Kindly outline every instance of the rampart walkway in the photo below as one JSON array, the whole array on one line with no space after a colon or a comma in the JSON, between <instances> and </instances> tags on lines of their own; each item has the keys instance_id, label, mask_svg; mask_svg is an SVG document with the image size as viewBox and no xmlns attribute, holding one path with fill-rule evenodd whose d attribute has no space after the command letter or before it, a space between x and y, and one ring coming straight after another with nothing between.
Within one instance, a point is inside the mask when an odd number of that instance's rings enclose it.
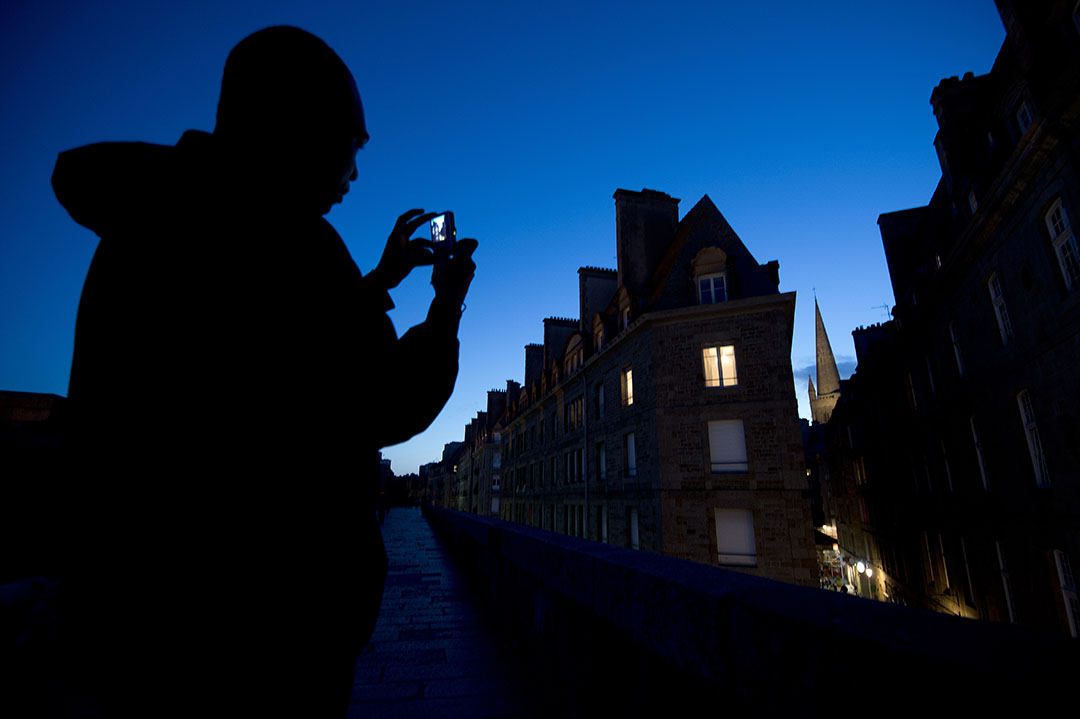
<instances>
[{"instance_id":1,"label":"rampart walkway","mask_svg":"<svg viewBox=\"0 0 1080 719\"><path fill-rule=\"evenodd\" d=\"M391 509L382 528L390 563L380 614L369 649L358 661L350 718L413 717L532 717L531 691L524 679L527 673L484 617L478 601L460 574L449 562L446 552L419 511L408 508Z\"/></svg>"}]
</instances>

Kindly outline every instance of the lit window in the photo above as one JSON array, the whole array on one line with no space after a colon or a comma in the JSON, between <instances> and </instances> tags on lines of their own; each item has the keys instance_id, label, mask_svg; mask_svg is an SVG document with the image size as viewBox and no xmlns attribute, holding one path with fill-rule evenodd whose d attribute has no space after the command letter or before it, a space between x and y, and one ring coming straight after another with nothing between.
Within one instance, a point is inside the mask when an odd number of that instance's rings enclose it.
<instances>
[{"instance_id":1,"label":"lit window","mask_svg":"<svg viewBox=\"0 0 1080 719\"><path fill-rule=\"evenodd\" d=\"M718 554L719 564L742 566L757 566L752 510L716 508L714 514Z\"/></svg>"},{"instance_id":2,"label":"lit window","mask_svg":"<svg viewBox=\"0 0 1080 719\"><path fill-rule=\"evenodd\" d=\"M633 389L633 383L632 368L625 368L622 373L622 380L621 384L622 390L622 401L624 406L632 405L634 400Z\"/></svg>"},{"instance_id":3,"label":"lit window","mask_svg":"<svg viewBox=\"0 0 1080 719\"><path fill-rule=\"evenodd\" d=\"M703 357L705 369L705 387L733 386L737 384L736 366L733 346L721 346L703 348Z\"/></svg>"},{"instance_id":4,"label":"lit window","mask_svg":"<svg viewBox=\"0 0 1080 719\"><path fill-rule=\"evenodd\" d=\"M1034 416L1031 402L1027 391L1023 390L1018 394L1017 399L1035 475L1037 486L1046 487L1050 484L1047 466Z\"/></svg>"},{"instance_id":5,"label":"lit window","mask_svg":"<svg viewBox=\"0 0 1080 719\"><path fill-rule=\"evenodd\" d=\"M624 465L626 469L626 477L636 477L636 454L635 437L634 433L625 434L624 449Z\"/></svg>"},{"instance_id":6,"label":"lit window","mask_svg":"<svg viewBox=\"0 0 1080 719\"><path fill-rule=\"evenodd\" d=\"M1080 287L1080 250L1075 236L1071 228L1069 219L1059 198L1045 217L1045 221L1067 289L1071 291Z\"/></svg>"},{"instance_id":7,"label":"lit window","mask_svg":"<svg viewBox=\"0 0 1080 719\"><path fill-rule=\"evenodd\" d=\"M1019 107L1015 115L1017 122L1019 134L1023 135L1031 124L1032 120L1031 112L1026 102L1022 102Z\"/></svg>"},{"instance_id":8,"label":"lit window","mask_svg":"<svg viewBox=\"0 0 1080 719\"><path fill-rule=\"evenodd\" d=\"M743 421L737 418L736 420L720 420L708 422L708 431L711 465L712 472L716 473L737 472L748 472L748 466Z\"/></svg>"},{"instance_id":9,"label":"lit window","mask_svg":"<svg viewBox=\"0 0 1080 719\"><path fill-rule=\"evenodd\" d=\"M1058 571L1060 585L1065 605L1071 636L1075 638L1080 637L1080 599L1078 599L1076 584L1068 556L1062 550L1054 550L1054 556Z\"/></svg>"},{"instance_id":10,"label":"lit window","mask_svg":"<svg viewBox=\"0 0 1080 719\"><path fill-rule=\"evenodd\" d=\"M1013 331L1005 303L999 280L996 273L990 275L988 282L988 287L1002 340L1003 344L1007 344L1013 339Z\"/></svg>"},{"instance_id":11,"label":"lit window","mask_svg":"<svg viewBox=\"0 0 1080 719\"><path fill-rule=\"evenodd\" d=\"M701 304L712 304L726 301L726 289L725 276L723 273L700 276L698 279L699 300Z\"/></svg>"}]
</instances>

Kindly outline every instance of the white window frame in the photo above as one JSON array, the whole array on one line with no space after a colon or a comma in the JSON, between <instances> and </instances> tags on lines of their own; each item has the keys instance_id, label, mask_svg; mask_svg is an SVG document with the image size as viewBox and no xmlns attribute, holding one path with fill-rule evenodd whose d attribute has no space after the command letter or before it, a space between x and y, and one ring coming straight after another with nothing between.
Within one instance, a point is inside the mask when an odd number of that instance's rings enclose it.
<instances>
[{"instance_id":1,"label":"white window frame","mask_svg":"<svg viewBox=\"0 0 1080 719\"><path fill-rule=\"evenodd\" d=\"M956 320L949 322L948 328L958 371L960 377L964 377L964 367L959 339L956 326Z\"/></svg>"},{"instance_id":2,"label":"white window frame","mask_svg":"<svg viewBox=\"0 0 1080 719\"><path fill-rule=\"evenodd\" d=\"M717 548L718 563L722 565L751 567L757 566L756 543L752 509L714 508L714 520Z\"/></svg>"},{"instance_id":3,"label":"white window frame","mask_svg":"<svg viewBox=\"0 0 1080 719\"><path fill-rule=\"evenodd\" d=\"M1051 482L1044 452L1041 443L1029 394L1026 389L1018 393L1017 400L1036 480L1037 487L1049 487Z\"/></svg>"},{"instance_id":4,"label":"white window frame","mask_svg":"<svg viewBox=\"0 0 1080 719\"><path fill-rule=\"evenodd\" d=\"M1022 101L1019 106L1015 114L1018 126L1020 136L1023 136L1034 120L1029 106L1026 101Z\"/></svg>"},{"instance_id":5,"label":"white window frame","mask_svg":"<svg viewBox=\"0 0 1080 719\"><path fill-rule=\"evenodd\" d=\"M1044 219L1067 290L1071 292L1080 288L1080 248L1060 197L1045 215Z\"/></svg>"},{"instance_id":6,"label":"white window frame","mask_svg":"<svg viewBox=\"0 0 1080 719\"><path fill-rule=\"evenodd\" d=\"M700 275L695 278L695 282L697 289L699 304L714 304L727 301L726 273L713 273L711 274ZM716 299L718 285L723 296L721 299ZM707 285L707 291L703 285ZM706 291L708 298L706 302Z\"/></svg>"},{"instance_id":7,"label":"white window frame","mask_svg":"<svg viewBox=\"0 0 1080 719\"><path fill-rule=\"evenodd\" d=\"M1054 550L1054 556L1057 569L1071 635L1074 639L1080 637L1080 600L1077 593L1077 588L1068 555L1060 550Z\"/></svg>"},{"instance_id":8,"label":"white window frame","mask_svg":"<svg viewBox=\"0 0 1080 719\"><path fill-rule=\"evenodd\" d=\"M995 545L998 562L1009 621L1011 623L1016 623L1016 617L1008 568L1003 546L1000 541L996 541Z\"/></svg>"},{"instance_id":9,"label":"white window frame","mask_svg":"<svg viewBox=\"0 0 1080 719\"><path fill-rule=\"evenodd\" d=\"M635 434L631 432L624 435L625 476L631 478L635 478L637 474L636 447Z\"/></svg>"},{"instance_id":10,"label":"white window frame","mask_svg":"<svg viewBox=\"0 0 1080 719\"><path fill-rule=\"evenodd\" d=\"M991 274L987 281L987 285L991 298L993 307L999 328L1003 345L1008 345L1012 340L1014 336L1013 330L1005 302L999 279L996 272Z\"/></svg>"},{"instance_id":11,"label":"white window frame","mask_svg":"<svg viewBox=\"0 0 1080 719\"><path fill-rule=\"evenodd\" d=\"M707 388L737 386L738 382L736 358L733 345L717 345L703 348L702 352L704 368L705 385Z\"/></svg>"},{"instance_id":12,"label":"white window frame","mask_svg":"<svg viewBox=\"0 0 1080 719\"><path fill-rule=\"evenodd\" d=\"M745 437L745 427L742 419L732 419L730 420L713 420L707 422L707 435L712 473L737 473L748 472L748 460Z\"/></svg>"},{"instance_id":13,"label":"white window frame","mask_svg":"<svg viewBox=\"0 0 1080 719\"><path fill-rule=\"evenodd\" d=\"M622 370L621 375L622 402L624 406L630 406L634 404L633 385L633 367L627 367Z\"/></svg>"},{"instance_id":14,"label":"white window frame","mask_svg":"<svg viewBox=\"0 0 1080 719\"><path fill-rule=\"evenodd\" d=\"M990 491L989 484L981 443L977 433L974 416L970 416L970 424L972 437L984 490Z\"/></svg>"}]
</instances>

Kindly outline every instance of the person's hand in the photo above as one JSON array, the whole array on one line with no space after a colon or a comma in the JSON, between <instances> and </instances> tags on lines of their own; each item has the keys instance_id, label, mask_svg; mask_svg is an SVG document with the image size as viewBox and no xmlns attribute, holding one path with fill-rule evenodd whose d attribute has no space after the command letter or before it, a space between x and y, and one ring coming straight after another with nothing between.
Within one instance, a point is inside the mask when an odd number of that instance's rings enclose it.
<instances>
[{"instance_id":1,"label":"person's hand","mask_svg":"<svg viewBox=\"0 0 1080 719\"><path fill-rule=\"evenodd\" d=\"M452 304L458 309L463 303L474 275L475 264L470 257L479 245L476 239L467 238L456 242L448 257L438 259L433 269L431 282L435 289L436 298Z\"/></svg>"},{"instance_id":2,"label":"person's hand","mask_svg":"<svg viewBox=\"0 0 1080 719\"><path fill-rule=\"evenodd\" d=\"M374 276L377 283L386 289L396 288L415 267L434 264L431 240L424 238L409 238L415 231L435 217L437 213L426 213L421 209L412 209L401 215L398 219L388 239L383 253L378 265L368 276Z\"/></svg>"}]
</instances>

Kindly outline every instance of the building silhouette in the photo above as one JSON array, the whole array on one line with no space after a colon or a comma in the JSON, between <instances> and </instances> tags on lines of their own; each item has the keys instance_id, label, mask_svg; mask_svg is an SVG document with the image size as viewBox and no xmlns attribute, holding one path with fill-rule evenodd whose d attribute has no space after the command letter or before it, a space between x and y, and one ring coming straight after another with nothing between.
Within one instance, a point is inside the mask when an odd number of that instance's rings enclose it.
<instances>
[{"instance_id":1,"label":"building silhouette","mask_svg":"<svg viewBox=\"0 0 1080 719\"><path fill-rule=\"evenodd\" d=\"M817 585L817 569L790 358L795 294L779 292L778 262L759 264L706 195L679 221L677 200L662 192L618 190L615 194L618 269L579 268L579 317L544 319L543 343L525 346L524 382L507 381L506 390L489 393L488 409L465 429L465 453L457 458L457 491L447 506L489 515L557 532L721 566L784 581Z\"/></svg>"},{"instance_id":2,"label":"building silhouette","mask_svg":"<svg viewBox=\"0 0 1080 719\"><path fill-rule=\"evenodd\" d=\"M882 214L879 223L896 301L893 321L854 331L859 371L846 383L827 427L829 487L840 545L859 553L877 572L874 579L878 596L960 615L1014 623L1078 636L1080 613L1073 563L1080 554L1080 381L1080 252L1071 222L1080 216L1080 132L1080 9L1071 2L996 2L1008 35L988 75L944 78L929 98L940 128L934 141L943 174L927 206Z\"/></svg>"}]
</instances>

